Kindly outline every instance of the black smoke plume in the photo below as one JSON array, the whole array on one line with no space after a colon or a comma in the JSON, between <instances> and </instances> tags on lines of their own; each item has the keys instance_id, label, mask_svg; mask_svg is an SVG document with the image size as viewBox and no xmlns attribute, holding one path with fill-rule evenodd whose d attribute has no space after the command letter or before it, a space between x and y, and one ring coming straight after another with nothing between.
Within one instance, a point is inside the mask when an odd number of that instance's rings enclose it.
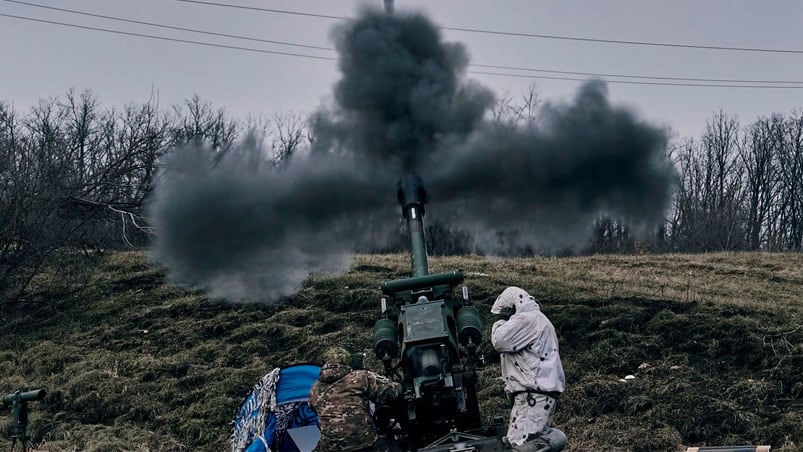
<instances>
[{"instance_id":1,"label":"black smoke plume","mask_svg":"<svg viewBox=\"0 0 803 452\"><path fill-rule=\"evenodd\" d=\"M365 9L358 18L335 27L333 36L339 55L340 79L333 88L333 102L310 116L310 127L314 140L309 153L292 159L281 169L269 164L256 140L249 140L218 161L211 149L191 146L175 150L165 161L149 210L159 233L154 254L170 268L175 279L211 288L217 294L233 298L276 298L293 292L311 272L344 270L358 244L379 243L400 215L395 200L395 181L410 171L422 176L430 198L428 216L474 232L479 250L490 254L524 246L555 250L576 247L587 240L589 226L600 214L612 214L649 228L661 220L668 202L673 174L665 156L666 137L662 130L640 121L632 111L609 104L605 85L601 81L586 83L571 102L545 105L537 127L492 123L486 119L494 100L490 90L464 78L469 56L461 44L444 42L437 27L421 14L399 11L389 14Z\"/></svg>"},{"instance_id":2,"label":"black smoke plume","mask_svg":"<svg viewBox=\"0 0 803 452\"><path fill-rule=\"evenodd\" d=\"M312 124L316 138L315 149L330 152L353 153L374 164L393 165L398 173L420 171L419 162L426 156L461 143L481 125L485 113L493 102L493 95L487 88L462 79L469 59L463 45L444 42L437 27L421 14L386 14L369 9L359 19L336 28L333 35L339 55L339 68L342 76L334 88L334 105L313 115Z\"/></svg>"},{"instance_id":3,"label":"black smoke plume","mask_svg":"<svg viewBox=\"0 0 803 452\"><path fill-rule=\"evenodd\" d=\"M632 111L609 104L605 83L593 80L582 86L572 103L544 105L538 126L520 126L489 123L487 116L494 99L489 90L464 78L469 56L461 45L443 42L437 28L426 17L416 14L384 14L368 11L361 19L338 28L334 33L342 77L334 89L335 105L313 116L318 148L331 152L352 152L374 162L387 162L401 172L416 172L423 177L433 203L430 217L473 232L480 252L493 253L529 247L546 251L574 250L586 243L590 226L602 213L626 219L631 225L650 229L661 221L670 196L673 173L665 155L667 138L663 130L640 121Z\"/></svg>"},{"instance_id":4,"label":"black smoke plume","mask_svg":"<svg viewBox=\"0 0 803 452\"><path fill-rule=\"evenodd\" d=\"M153 250L156 258L168 266L174 281L202 285L216 295L236 299L273 299L293 293L311 272L336 272L348 267L357 237L381 236L376 230L383 225L374 218L377 212L389 216L394 197L388 174L368 174L347 156L300 157L283 169L271 164L256 140L251 139L232 150L220 160L208 146L190 145L176 149L163 161L161 174L150 205L150 217L159 233Z\"/></svg>"},{"instance_id":5,"label":"black smoke plume","mask_svg":"<svg viewBox=\"0 0 803 452\"><path fill-rule=\"evenodd\" d=\"M674 173L666 157L667 137L664 130L644 123L626 108L611 106L605 84L599 81L585 83L569 104L548 104L543 107L539 126L519 127L504 125L485 125L460 146L442 150L423 172L428 183L433 211L473 232L479 247L489 252L517 250L527 247L546 252L575 251L586 244L591 224L602 214L623 219L636 230L649 230L662 222L671 194ZM438 159L449 164L438 164Z\"/></svg>"}]
</instances>

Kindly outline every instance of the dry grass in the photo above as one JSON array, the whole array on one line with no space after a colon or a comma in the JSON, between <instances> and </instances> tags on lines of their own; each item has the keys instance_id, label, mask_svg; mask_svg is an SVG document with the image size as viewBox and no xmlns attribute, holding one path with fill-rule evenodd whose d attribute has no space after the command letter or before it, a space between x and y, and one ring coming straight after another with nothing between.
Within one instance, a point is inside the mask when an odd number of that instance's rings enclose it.
<instances>
[{"instance_id":1,"label":"dry grass","mask_svg":"<svg viewBox=\"0 0 803 452\"><path fill-rule=\"evenodd\" d=\"M430 258L430 272L464 269L470 293L485 317L492 298L508 285L519 285L537 296L559 332L568 385L555 422L569 435L569 451L670 451L691 444L772 444L775 450L798 450L803 440L803 254L719 253L695 255L600 256L569 258L488 259L479 256ZM163 270L151 265L143 252L107 254L91 266L65 265L54 267L34 281L32 297L24 304L2 304L3 329L0 338L0 391L44 387L49 393L44 402L32 405L29 429L41 450L90 451L226 450L230 423L242 399L259 377L275 367L302 361L317 361L327 345L351 340L368 350L372 325L378 314L379 283L409 275L410 263L406 255L358 255L351 270L343 275L313 275L296 294L277 303L234 304L208 298L203 292L167 285ZM486 345L489 364L479 375L479 395L484 418L508 414L498 376L498 356ZM623 384L619 379L629 373L637 377ZM367 359L368 367L381 368L375 359Z\"/></svg>"}]
</instances>

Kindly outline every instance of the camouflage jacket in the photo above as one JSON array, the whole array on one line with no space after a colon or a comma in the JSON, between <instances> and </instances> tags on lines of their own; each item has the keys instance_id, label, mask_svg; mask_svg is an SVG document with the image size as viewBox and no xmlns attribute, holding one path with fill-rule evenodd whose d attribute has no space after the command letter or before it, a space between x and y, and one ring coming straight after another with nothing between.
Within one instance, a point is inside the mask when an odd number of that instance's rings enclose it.
<instances>
[{"instance_id":1,"label":"camouflage jacket","mask_svg":"<svg viewBox=\"0 0 803 452\"><path fill-rule=\"evenodd\" d=\"M328 363L322 367L319 379L312 387L309 404L318 414L321 432L321 439L315 450L323 452L351 451L369 448L374 446L380 441L374 428L370 407L370 402L377 404L385 403L400 396L401 389L400 384L372 372L364 370L353 370L344 364Z\"/></svg>"}]
</instances>

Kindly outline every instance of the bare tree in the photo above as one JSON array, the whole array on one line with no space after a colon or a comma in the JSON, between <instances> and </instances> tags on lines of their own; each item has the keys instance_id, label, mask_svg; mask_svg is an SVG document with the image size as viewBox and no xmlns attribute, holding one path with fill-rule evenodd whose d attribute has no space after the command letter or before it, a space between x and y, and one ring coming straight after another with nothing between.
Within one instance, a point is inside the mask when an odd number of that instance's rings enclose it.
<instances>
[{"instance_id":1,"label":"bare tree","mask_svg":"<svg viewBox=\"0 0 803 452\"><path fill-rule=\"evenodd\" d=\"M520 97L520 102L517 106L516 113L519 120L527 124L535 124L539 120L542 103L542 99L539 91L535 83L531 83L528 88Z\"/></svg>"},{"instance_id":2,"label":"bare tree","mask_svg":"<svg viewBox=\"0 0 803 452\"><path fill-rule=\"evenodd\" d=\"M790 114L783 127L783 143L778 156L778 169L781 187L780 191L779 226L782 244L784 248L799 251L803 250L803 111L797 111Z\"/></svg>"},{"instance_id":3,"label":"bare tree","mask_svg":"<svg viewBox=\"0 0 803 452\"><path fill-rule=\"evenodd\" d=\"M12 108L0 101L0 282L6 282L8 276L14 269L12 264L19 259L15 258L19 251L15 237L20 226L18 216L23 207L15 195L17 190L18 176L16 168L19 164L18 157L18 137L20 125Z\"/></svg>"},{"instance_id":4,"label":"bare tree","mask_svg":"<svg viewBox=\"0 0 803 452\"><path fill-rule=\"evenodd\" d=\"M158 111L158 102L152 98L142 104L130 104L106 123L104 136L106 163L103 169L86 189L86 199L106 207L119 226L115 228L106 228L110 231L118 231L120 239L129 246L134 245L137 240L141 243L147 238L142 236L149 233L142 211L145 200L153 188L156 162L168 149L170 141L169 133L170 125L168 118Z\"/></svg>"},{"instance_id":5,"label":"bare tree","mask_svg":"<svg viewBox=\"0 0 803 452\"><path fill-rule=\"evenodd\" d=\"M19 288L24 288L53 249L51 244L56 233L51 227L60 216L60 211L54 198L59 195L59 177L64 165L64 157L57 152L64 142L61 134L63 117L54 98L42 101L32 109L30 116L18 122L13 112L6 108L2 116L4 123L2 127L4 163L2 176L4 189L2 216L2 235L0 241L2 256L0 263L0 282L5 292L10 291L14 299L19 293Z\"/></svg>"},{"instance_id":6,"label":"bare tree","mask_svg":"<svg viewBox=\"0 0 803 452\"><path fill-rule=\"evenodd\" d=\"M169 142L169 124L153 99L141 105L131 104L121 112L102 111L93 93L68 91L63 101L52 99L42 100L25 118L18 120L13 111L4 104L0 104L0 194L0 278L3 288L11 291L11 298L20 296L33 276L57 249L66 247L87 251L119 246L132 246L146 243L148 228L141 216L143 203L152 187L156 159L165 151Z\"/></svg>"},{"instance_id":7,"label":"bare tree","mask_svg":"<svg viewBox=\"0 0 803 452\"><path fill-rule=\"evenodd\" d=\"M275 134L271 142L271 147L274 164L279 165L285 164L292 156L309 136L307 130L307 119L306 115L297 112L275 113L272 118L272 130Z\"/></svg>"},{"instance_id":8,"label":"bare tree","mask_svg":"<svg viewBox=\"0 0 803 452\"><path fill-rule=\"evenodd\" d=\"M775 224L774 218L772 218L774 201L777 189L776 158L782 145L783 117L777 114L770 117L760 118L748 127L744 141L739 147L739 154L745 173L746 205L747 214L746 230L749 249L759 249L768 244L768 235Z\"/></svg>"},{"instance_id":9,"label":"bare tree","mask_svg":"<svg viewBox=\"0 0 803 452\"><path fill-rule=\"evenodd\" d=\"M671 218L671 237L670 242L677 250L684 250L700 245L705 213L702 204L702 194L704 190L704 182L699 147L693 139L686 139L675 149L674 156L675 165L679 178L674 198L673 214Z\"/></svg>"},{"instance_id":10,"label":"bare tree","mask_svg":"<svg viewBox=\"0 0 803 452\"><path fill-rule=\"evenodd\" d=\"M183 105L174 107L174 123L171 132L174 144L183 144L195 141L205 141L222 156L229 150L239 135L240 129L238 122L228 116L224 108L214 109L210 101L204 101L197 94L186 100Z\"/></svg>"},{"instance_id":11,"label":"bare tree","mask_svg":"<svg viewBox=\"0 0 803 452\"><path fill-rule=\"evenodd\" d=\"M738 157L739 129L737 120L720 110L708 121L701 140L686 139L673 149L673 156L679 178L674 200L670 243L674 249L682 251L694 251L736 249L743 245L743 232L741 201L743 197L741 167Z\"/></svg>"},{"instance_id":12,"label":"bare tree","mask_svg":"<svg viewBox=\"0 0 803 452\"><path fill-rule=\"evenodd\" d=\"M723 110L718 110L707 123L702 139L702 149L704 156L702 163L704 180L701 209L706 213L708 236L706 249L739 249L742 245L743 237L740 207L743 195L742 184L742 167L737 154L740 127L737 119L726 114Z\"/></svg>"},{"instance_id":13,"label":"bare tree","mask_svg":"<svg viewBox=\"0 0 803 452\"><path fill-rule=\"evenodd\" d=\"M496 102L492 107L490 114L492 123L498 126L530 126L536 124L539 118L542 104L542 99L536 84L532 83L525 92L516 98L509 92L504 93Z\"/></svg>"}]
</instances>

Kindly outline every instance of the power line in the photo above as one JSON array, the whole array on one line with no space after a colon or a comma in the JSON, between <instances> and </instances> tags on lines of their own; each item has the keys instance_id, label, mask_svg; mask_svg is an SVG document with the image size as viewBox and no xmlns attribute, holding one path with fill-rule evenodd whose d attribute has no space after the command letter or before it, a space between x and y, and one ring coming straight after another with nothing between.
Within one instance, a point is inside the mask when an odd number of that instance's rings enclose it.
<instances>
[{"instance_id":1,"label":"power line","mask_svg":"<svg viewBox=\"0 0 803 452\"><path fill-rule=\"evenodd\" d=\"M545 73L599 77L606 77L655 80L668 80L688 82L729 83L794 84L803 84L803 81L773 80L723 79L718 79L694 77L658 76L571 71L526 67L470 63L470 66L483 68ZM174 30L186 31L214 36L234 38L244 40L329 51L334 51L335 48L302 44L292 42L271 40L253 37L214 32L129 19L124 18L49 6L17 0L1 0L7 2L87 16Z\"/></svg>"},{"instance_id":2,"label":"power line","mask_svg":"<svg viewBox=\"0 0 803 452\"><path fill-rule=\"evenodd\" d=\"M273 13L291 15L340 20L348 20L348 17L328 15L293 11L257 7L220 3L208 1L196 0L172 0L174 1L212 6L224 7L238 9Z\"/></svg>"},{"instance_id":3,"label":"power line","mask_svg":"<svg viewBox=\"0 0 803 452\"><path fill-rule=\"evenodd\" d=\"M0 13L0 16L17 19L95 31L160 40L220 48L295 57L331 61L335 61L337 58L286 52L275 51L197 41L151 35L141 33L127 32L47 20ZM607 79L606 83L617 84L628 84L662 86L707 87L730 88L753 88L796 89L803 88L803 86L754 85L708 84L653 82L646 82L615 80ZM473 74L535 79L545 79L575 81L587 81L587 78L579 78L533 75L477 71L467 71Z\"/></svg>"},{"instance_id":4,"label":"power line","mask_svg":"<svg viewBox=\"0 0 803 452\"><path fill-rule=\"evenodd\" d=\"M653 76L605 73L588 72L566 71L513 66L493 65L474 63L470 63L471 66L481 67L495 69L501 69L534 72L540 72L573 75L582 75L596 77L607 77L630 78L661 80L692 81L701 82L745 83L784 84L803 84L803 81L773 80L724 79L699 78L691 77L659 76Z\"/></svg>"},{"instance_id":5,"label":"power line","mask_svg":"<svg viewBox=\"0 0 803 452\"><path fill-rule=\"evenodd\" d=\"M335 58L329 57L310 55L261 49L212 43L159 36L131 32L127 32L67 23L14 15L0 13L0 16L30 21L57 25L88 30L95 31L160 40L207 46L212 47L255 52L260 53L298 57L321 60L335 61Z\"/></svg>"},{"instance_id":6,"label":"power line","mask_svg":"<svg viewBox=\"0 0 803 452\"><path fill-rule=\"evenodd\" d=\"M749 52L770 53L803 54L803 50L787 49L759 48L704 45L669 43L644 41L624 40L620 40L597 38L576 37L560 35L554 35L527 33L510 32L469 28L443 27L441 28L454 31L487 34L548 39L574 41L616 44L677 48L693 49L716 50ZM176 0L179 1L190 1L188 0Z\"/></svg>"},{"instance_id":7,"label":"power line","mask_svg":"<svg viewBox=\"0 0 803 452\"><path fill-rule=\"evenodd\" d=\"M725 46L685 44L629 40L620 40L559 35L527 33L472 28L450 27L442 26L441 28L447 30L473 33L547 39L614 44L634 45L660 47L713 50L770 53L803 54L803 50L790 49L761 48ZM275 9L245 6L201 0L172 0L179 2L231 8L272 13L340 20L348 20L348 17L310 13Z\"/></svg>"},{"instance_id":8,"label":"power line","mask_svg":"<svg viewBox=\"0 0 803 452\"><path fill-rule=\"evenodd\" d=\"M333 48L294 43L243 36L181 27L155 23L93 13L43 5L16 0L1 0L8 2L46 9L99 18L149 26L168 29L191 32L222 37L226 37L259 42L306 48L331 51Z\"/></svg>"},{"instance_id":9,"label":"power line","mask_svg":"<svg viewBox=\"0 0 803 452\"><path fill-rule=\"evenodd\" d=\"M626 80L613 80L605 79L606 83L619 84L665 86L696 87L736 88L744 88L759 89L763 88L772 89L803 89L803 85L788 85L784 86L778 85L752 85L730 84L718 84L686 83L653 82ZM473 74L512 77L518 78L541 79L561 80L576 81L588 81L589 79L566 77L534 75L506 73L479 71L466 71Z\"/></svg>"}]
</instances>

